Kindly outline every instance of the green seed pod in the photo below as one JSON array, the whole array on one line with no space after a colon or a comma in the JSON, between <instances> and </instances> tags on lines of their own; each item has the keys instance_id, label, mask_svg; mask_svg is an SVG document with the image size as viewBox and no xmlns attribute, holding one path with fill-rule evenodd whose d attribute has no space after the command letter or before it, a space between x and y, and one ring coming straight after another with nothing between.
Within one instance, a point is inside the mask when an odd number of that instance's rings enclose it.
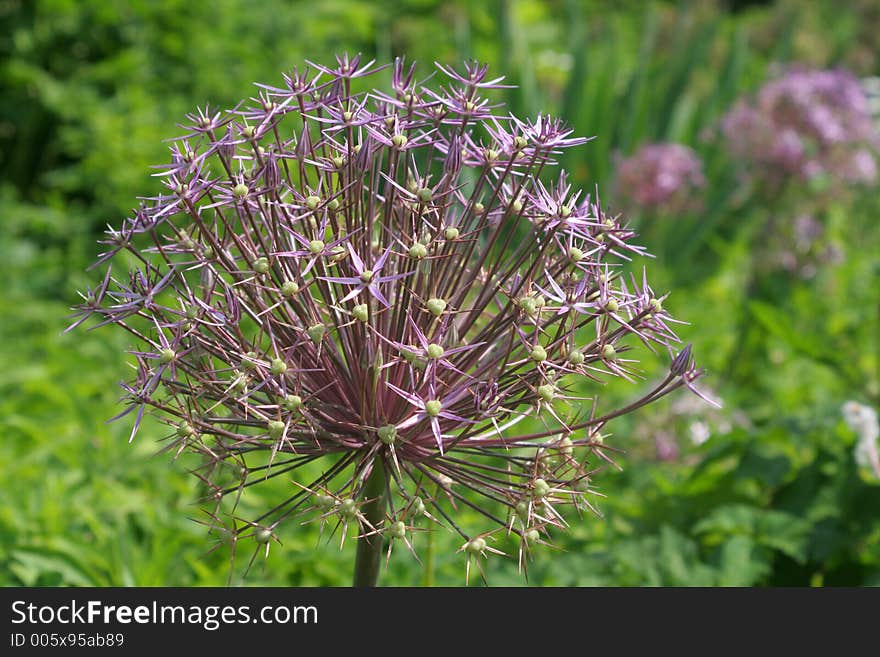
<instances>
[{"instance_id":1,"label":"green seed pod","mask_svg":"<svg viewBox=\"0 0 880 657\"><path fill-rule=\"evenodd\" d=\"M428 309L434 316L438 316L442 315L446 308L447 302L443 299L434 297L428 300L426 305Z\"/></svg>"},{"instance_id":2,"label":"green seed pod","mask_svg":"<svg viewBox=\"0 0 880 657\"><path fill-rule=\"evenodd\" d=\"M521 150L527 147L528 143L527 139L522 136L516 136L514 139L514 146L517 150Z\"/></svg>"},{"instance_id":3,"label":"green seed pod","mask_svg":"<svg viewBox=\"0 0 880 657\"><path fill-rule=\"evenodd\" d=\"M546 402L552 402L555 397L555 390L553 384L544 384L537 387L537 393L541 399Z\"/></svg>"},{"instance_id":4,"label":"green seed pod","mask_svg":"<svg viewBox=\"0 0 880 657\"><path fill-rule=\"evenodd\" d=\"M377 435L381 442L387 445L391 445L396 441L397 435L396 425L390 424L380 427L377 431Z\"/></svg>"},{"instance_id":5,"label":"green seed pod","mask_svg":"<svg viewBox=\"0 0 880 657\"><path fill-rule=\"evenodd\" d=\"M487 545L485 539L481 537L476 538L472 539L466 544L466 551L472 554L480 554L486 549Z\"/></svg>"},{"instance_id":6,"label":"green seed pod","mask_svg":"<svg viewBox=\"0 0 880 657\"><path fill-rule=\"evenodd\" d=\"M393 145L396 149L401 150L407 145L408 139L406 135L400 134L395 134L391 140Z\"/></svg>"},{"instance_id":7,"label":"green seed pod","mask_svg":"<svg viewBox=\"0 0 880 657\"><path fill-rule=\"evenodd\" d=\"M280 290L282 295L286 298L292 297L299 292L299 285L294 281L286 280L282 285Z\"/></svg>"},{"instance_id":8,"label":"green seed pod","mask_svg":"<svg viewBox=\"0 0 880 657\"><path fill-rule=\"evenodd\" d=\"M572 211L570 207L566 205L559 206L559 216L562 218L566 218L570 216Z\"/></svg>"},{"instance_id":9,"label":"green seed pod","mask_svg":"<svg viewBox=\"0 0 880 657\"><path fill-rule=\"evenodd\" d=\"M572 350L568 355L567 359L570 364L575 366L583 364L585 360L583 353L577 350Z\"/></svg>"},{"instance_id":10,"label":"green seed pod","mask_svg":"<svg viewBox=\"0 0 880 657\"><path fill-rule=\"evenodd\" d=\"M525 532L524 537L527 543L533 543L538 542L540 538L540 534L537 530L533 529Z\"/></svg>"},{"instance_id":11,"label":"green seed pod","mask_svg":"<svg viewBox=\"0 0 880 657\"><path fill-rule=\"evenodd\" d=\"M427 250L426 246L420 243L415 243L409 250L409 256L414 259L419 260L427 256Z\"/></svg>"},{"instance_id":12,"label":"green seed pod","mask_svg":"<svg viewBox=\"0 0 880 657\"><path fill-rule=\"evenodd\" d=\"M257 364L253 361L258 358L257 353L253 351L248 351L242 360L240 365L243 370L252 370L256 368Z\"/></svg>"},{"instance_id":13,"label":"green seed pod","mask_svg":"<svg viewBox=\"0 0 880 657\"><path fill-rule=\"evenodd\" d=\"M614 299L609 299L605 305L605 310L610 313L618 312L619 308L619 303Z\"/></svg>"},{"instance_id":14,"label":"green seed pod","mask_svg":"<svg viewBox=\"0 0 880 657\"><path fill-rule=\"evenodd\" d=\"M572 456L574 448L571 439L567 436L561 439L557 442L555 446L563 455L568 456Z\"/></svg>"},{"instance_id":15,"label":"green seed pod","mask_svg":"<svg viewBox=\"0 0 880 657\"><path fill-rule=\"evenodd\" d=\"M362 281L366 283L370 283L374 276L374 271L367 269L361 272L360 277Z\"/></svg>"},{"instance_id":16,"label":"green seed pod","mask_svg":"<svg viewBox=\"0 0 880 657\"><path fill-rule=\"evenodd\" d=\"M450 241L455 240L459 237L459 229L455 227L450 226L445 229L444 234L445 239Z\"/></svg>"},{"instance_id":17,"label":"green seed pod","mask_svg":"<svg viewBox=\"0 0 880 657\"><path fill-rule=\"evenodd\" d=\"M346 252L345 248L340 245L337 245L330 250L330 264L335 265L346 257Z\"/></svg>"},{"instance_id":18,"label":"green seed pod","mask_svg":"<svg viewBox=\"0 0 880 657\"><path fill-rule=\"evenodd\" d=\"M530 506L527 500L520 500L516 505L515 510L516 514L523 522L527 522L530 514Z\"/></svg>"},{"instance_id":19,"label":"green seed pod","mask_svg":"<svg viewBox=\"0 0 880 657\"><path fill-rule=\"evenodd\" d=\"M338 199L334 198L327 203L327 208L332 212L334 212L339 208L340 204Z\"/></svg>"},{"instance_id":20,"label":"green seed pod","mask_svg":"<svg viewBox=\"0 0 880 657\"><path fill-rule=\"evenodd\" d=\"M283 421L276 420L272 420L267 423L267 427L269 436L274 439L280 438L283 434L286 426Z\"/></svg>"},{"instance_id":21,"label":"green seed pod","mask_svg":"<svg viewBox=\"0 0 880 657\"><path fill-rule=\"evenodd\" d=\"M652 312L657 313L661 312L663 309L662 303L659 299L655 298L650 298L649 305L652 310Z\"/></svg>"},{"instance_id":22,"label":"green seed pod","mask_svg":"<svg viewBox=\"0 0 880 657\"><path fill-rule=\"evenodd\" d=\"M426 349L427 355L430 359L439 359L443 357L445 351L443 347L434 343L430 343Z\"/></svg>"},{"instance_id":23,"label":"green seed pod","mask_svg":"<svg viewBox=\"0 0 880 657\"><path fill-rule=\"evenodd\" d=\"M285 361L278 358L276 358L271 361L270 370L273 375L281 375L287 371L288 367Z\"/></svg>"},{"instance_id":24,"label":"green seed pod","mask_svg":"<svg viewBox=\"0 0 880 657\"><path fill-rule=\"evenodd\" d=\"M315 497L315 504L318 509L322 511L326 511L333 507L335 501L333 497L329 495L324 494L320 494Z\"/></svg>"},{"instance_id":25,"label":"green seed pod","mask_svg":"<svg viewBox=\"0 0 880 657\"><path fill-rule=\"evenodd\" d=\"M568 255L570 260L574 263L580 262L584 257L584 252L580 249L576 247L570 247L568 250Z\"/></svg>"},{"instance_id":26,"label":"green seed pod","mask_svg":"<svg viewBox=\"0 0 880 657\"><path fill-rule=\"evenodd\" d=\"M292 394L286 395L286 396L282 402L282 406L287 410L293 412L297 411L303 406L303 402L302 398L298 395Z\"/></svg>"},{"instance_id":27,"label":"green seed pod","mask_svg":"<svg viewBox=\"0 0 880 657\"><path fill-rule=\"evenodd\" d=\"M248 381L247 376L243 374L239 374L232 382L232 388L237 392L242 392L246 390Z\"/></svg>"},{"instance_id":28,"label":"green seed pod","mask_svg":"<svg viewBox=\"0 0 880 657\"><path fill-rule=\"evenodd\" d=\"M547 496L550 491L550 486L545 480L541 478L537 478L533 483L533 489L532 494L535 499L542 499Z\"/></svg>"},{"instance_id":29,"label":"green seed pod","mask_svg":"<svg viewBox=\"0 0 880 657\"><path fill-rule=\"evenodd\" d=\"M253 126L245 126L241 131L242 135L249 139L251 139L254 135L254 130Z\"/></svg>"},{"instance_id":30,"label":"green seed pod","mask_svg":"<svg viewBox=\"0 0 880 657\"><path fill-rule=\"evenodd\" d=\"M214 248L209 245L203 247L202 254L204 259L213 259L215 254Z\"/></svg>"},{"instance_id":31,"label":"green seed pod","mask_svg":"<svg viewBox=\"0 0 880 657\"><path fill-rule=\"evenodd\" d=\"M606 344L602 349L602 353L603 357L607 360L613 361L617 359L617 354L616 350L614 346L610 344Z\"/></svg>"},{"instance_id":32,"label":"green seed pod","mask_svg":"<svg viewBox=\"0 0 880 657\"><path fill-rule=\"evenodd\" d=\"M253 262L252 266L255 272L262 274L265 274L269 272L270 266L269 260L265 257L259 257Z\"/></svg>"},{"instance_id":33,"label":"green seed pod","mask_svg":"<svg viewBox=\"0 0 880 657\"><path fill-rule=\"evenodd\" d=\"M350 498L346 498L339 506L339 513L346 519L352 519L356 518L358 510L357 502Z\"/></svg>"},{"instance_id":34,"label":"green seed pod","mask_svg":"<svg viewBox=\"0 0 880 657\"><path fill-rule=\"evenodd\" d=\"M243 183L237 183L233 189L234 196L240 199L245 197L249 192L248 186Z\"/></svg>"},{"instance_id":35,"label":"green seed pod","mask_svg":"<svg viewBox=\"0 0 880 657\"><path fill-rule=\"evenodd\" d=\"M547 358L547 353L545 349L540 345L536 345L532 350L530 354L531 359L537 362L544 362Z\"/></svg>"},{"instance_id":36,"label":"green seed pod","mask_svg":"<svg viewBox=\"0 0 880 657\"><path fill-rule=\"evenodd\" d=\"M255 530L254 534L254 538L257 543L261 545L264 545L269 543L273 535L271 530L267 528L260 527Z\"/></svg>"},{"instance_id":37,"label":"green seed pod","mask_svg":"<svg viewBox=\"0 0 880 657\"><path fill-rule=\"evenodd\" d=\"M315 210L319 206L321 202L321 198L319 196L311 195L304 200L306 205L309 210Z\"/></svg>"},{"instance_id":38,"label":"green seed pod","mask_svg":"<svg viewBox=\"0 0 880 657\"><path fill-rule=\"evenodd\" d=\"M440 413L442 409L442 403L438 400L430 400L425 402L425 411L428 416L433 417L437 417Z\"/></svg>"},{"instance_id":39,"label":"green seed pod","mask_svg":"<svg viewBox=\"0 0 880 657\"><path fill-rule=\"evenodd\" d=\"M190 437L197 435L197 433L193 426L187 421L181 421L177 426L176 432L178 436L183 438Z\"/></svg>"},{"instance_id":40,"label":"green seed pod","mask_svg":"<svg viewBox=\"0 0 880 657\"><path fill-rule=\"evenodd\" d=\"M429 203L433 197L433 193L431 189L427 188L419 188L417 194L418 200L422 203Z\"/></svg>"},{"instance_id":41,"label":"green seed pod","mask_svg":"<svg viewBox=\"0 0 880 657\"><path fill-rule=\"evenodd\" d=\"M404 522L398 520L390 525L386 530L389 535L393 538L397 539L401 539L405 538L406 534L406 526Z\"/></svg>"},{"instance_id":42,"label":"green seed pod","mask_svg":"<svg viewBox=\"0 0 880 657\"><path fill-rule=\"evenodd\" d=\"M354 116L352 112L348 111L344 111L342 115L343 120L347 123L352 121L352 120Z\"/></svg>"},{"instance_id":43,"label":"green seed pod","mask_svg":"<svg viewBox=\"0 0 880 657\"><path fill-rule=\"evenodd\" d=\"M318 323L307 328L307 333L311 339L315 342L320 342L323 338L326 332L326 328L324 324Z\"/></svg>"},{"instance_id":44,"label":"green seed pod","mask_svg":"<svg viewBox=\"0 0 880 657\"><path fill-rule=\"evenodd\" d=\"M345 164L345 158L341 156L336 156L331 159L333 164L336 169L341 169Z\"/></svg>"},{"instance_id":45,"label":"green seed pod","mask_svg":"<svg viewBox=\"0 0 880 657\"><path fill-rule=\"evenodd\" d=\"M517 214L521 212L523 208L523 204L520 200L516 200L512 203L511 207L514 213L518 213Z\"/></svg>"},{"instance_id":46,"label":"green seed pod","mask_svg":"<svg viewBox=\"0 0 880 657\"><path fill-rule=\"evenodd\" d=\"M175 359L176 353L173 349L169 348L164 348L159 351L160 357L160 361L163 363L169 363Z\"/></svg>"},{"instance_id":47,"label":"green seed pod","mask_svg":"<svg viewBox=\"0 0 880 657\"><path fill-rule=\"evenodd\" d=\"M533 297L527 297L521 297L518 302L521 309L529 315L534 315L537 311L537 306Z\"/></svg>"},{"instance_id":48,"label":"green seed pod","mask_svg":"<svg viewBox=\"0 0 880 657\"><path fill-rule=\"evenodd\" d=\"M365 322L369 319L369 313L367 304L357 304L352 310L352 314L358 321Z\"/></svg>"},{"instance_id":49,"label":"green seed pod","mask_svg":"<svg viewBox=\"0 0 880 657\"><path fill-rule=\"evenodd\" d=\"M481 214L485 211L485 207L483 203L479 202L478 202L473 205L475 215L476 214Z\"/></svg>"},{"instance_id":50,"label":"green seed pod","mask_svg":"<svg viewBox=\"0 0 880 657\"><path fill-rule=\"evenodd\" d=\"M498 160L500 155L499 151L494 149L486 149L485 154L488 162L494 162Z\"/></svg>"},{"instance_id":51,"label":"green seed pod","mask_svg":"<svg viewBox=\"0 0 880 657\"><path fill-rule=\"evenodd\" d=\"M321 240L312 240L309 244L309 252L314 255L318 255L323 251L325 247L325 243Z\"/></svg>"},{"instance_id":52,"label":"green seed pod","mask_svg":"<svg viewBox=\"0 0 880 657\"><path fill-rule=\"evenodd\" d=\"M425 514L426 508L424 503L421 497L414 497L410 506L410 512L411 516L415 517L419 517Z\"/></svg>"}]
</instances>

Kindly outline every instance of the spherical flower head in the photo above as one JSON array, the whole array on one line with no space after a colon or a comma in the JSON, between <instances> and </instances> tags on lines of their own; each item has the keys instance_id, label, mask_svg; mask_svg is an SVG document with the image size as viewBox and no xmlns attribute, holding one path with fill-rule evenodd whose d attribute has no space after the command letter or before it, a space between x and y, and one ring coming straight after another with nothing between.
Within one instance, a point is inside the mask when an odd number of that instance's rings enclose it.
<instances>
[{"instance_id":1,"label":"spherical flower head","mask_svg":"<svg viewBox=\"0 0 880 657\"><path fill-rule=\"evenodd\" d=\"M740 99L722 120L722 131L731 154L746 164L751 175L762 185L777 186L789 179L804 181L822 178L833 187L857 183L874 183L877 170L876 160L880 136L872 118L868 101L861 84L855 76L844 70L819 70L800 68L790 68L760 88L754 96Z\"/></svg>"},{"instance_id":2,"label":"spherical flower head","mask_svg":"<svg viewBox=\"0 0 880 657\"><path fill-rule=\"evenodd\" d=\"M408 537L419 523L439 523L461 534L468 563L500 554L493 534L507 532L514 516L528 542L548 543L589 505L585 478L609 458L598 431L622 412L601 406L593 389L596 378L633 379L638 345L647 342L677 352L673 321L643 275L626 279L617 270L621 261L644 253L622 220L608 217L596 200L573 188L556 164L564 150L585 144L562 121L542 115L530 121L511 116L490 97L503 85L484 66L468 63L463 71L440 66L448 82L418 82L397 63L390 88L356 92L368 85L375 68L343 55L334 66L311 65L312 73L286 76L284 86L261 85L259 96L228 111L195 115L165 174L171 193L154 197L108 238L103 283L84 294L74 326L91 317L139 337L132 379L123 385L135 434L148 410L165 420L171 452L194 451L204 465L197 475L212 491L211 522L265 550L306 520L338 525L340 538L380 536L413 549ZM655 389L625 406L628 412L683 386L691 389L700 373L686 348ZM282 500L269 500L256 491L277 474L297 484ZM481 523L461 514L464 508L479 510ZM242 509L254 509L254 519L242 522Z\"/></svg>"},{"instance_id":3,"label":"spherical flower head","mask_svg":"<svg viewBox=\"0 0 880 657\"><path fill-rule=\"evenodd\" d=\"M684 211L695 210L701 208L700 191L705 184L702 161L693 149L677 143L656 143L643 146L630 156L619 161L617 168L617 188L623 202L630 208L670 215Z\"/></svg>"}]
</instances>

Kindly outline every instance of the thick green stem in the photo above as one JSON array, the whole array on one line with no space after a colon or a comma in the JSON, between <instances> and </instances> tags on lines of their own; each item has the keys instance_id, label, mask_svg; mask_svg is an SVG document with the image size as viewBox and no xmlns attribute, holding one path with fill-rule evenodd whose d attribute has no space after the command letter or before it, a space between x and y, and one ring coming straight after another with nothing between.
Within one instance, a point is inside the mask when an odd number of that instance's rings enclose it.
<instances>
[{"instance_id":1,"label":"thick green stem","mask_svg":"<svg viewBox=\"0 0 880 657\"><path fill-rule=\"evenodd\" d=\"M371 535L358 537L354 579L354 587L373 587L377 584L381 561L383 542L382 528L384 523L387 503L386 486L386 476L382 461L377 458L364 487L362 512L367 521L376 531L367 526L362 528L363 532Z\"/></svg>"}]
</instances>

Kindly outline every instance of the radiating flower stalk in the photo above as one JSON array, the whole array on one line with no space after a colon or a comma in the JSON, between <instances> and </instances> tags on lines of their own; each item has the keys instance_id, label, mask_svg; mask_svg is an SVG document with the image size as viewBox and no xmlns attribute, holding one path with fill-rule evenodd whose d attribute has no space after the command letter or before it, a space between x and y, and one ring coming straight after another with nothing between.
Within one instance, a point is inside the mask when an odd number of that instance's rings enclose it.
<instances>
[{"instance_id":1,"label":"radiating flower stalk","mask_svg":"<svg viewBox=\"0 0 880 657\"><path fill-rule=\"evenodd\" d=\"M700 374L687 347L677 351L672 319L644 276L624 276L620 264L643 252L621 220L603 213L598 198L573 190L555 162L563 150L586 143L560 121L546 116L526 121L505 114L484 95L502 87L502 78L488 79L486 67L468 63L463 72L437 65L446 82L432 88L414 78L416 68L394 61L389 90L356 91L381 68L343 55L332 68L315 64L285 76L283 87L259 85L259 94L229 111L198 110L171 147L171 163L160 170L166 192L146 200L119 229L109 229L98 264L108 268L98 288L84 293L74 326L94 316L97 325L116 324L134 339L135 379L123 385L134 438L147 409L167 424L167 451L202 455L196 474L209 489L207 523L230 541L233 560L239 545L266 554L283 522L314 522L358 541L354 583L372 586L394 547L415 553L414 533L444 526L459 534L467 572L512 538L522 568L537 546L550 543L572 513L592 509L593 474L613 457L603 435L607 423L694 381ZM669 350L673 364L658 386L621 408L601 410L597 397L583 393L611 376L636 381L635 346ZM245 520L239 502L254 488L279 475L291 482L290 494ZM484 520L476 532L462 520L462 511ZM120 263L135 265L120 275Z\"/></svg>"}]
</instances>

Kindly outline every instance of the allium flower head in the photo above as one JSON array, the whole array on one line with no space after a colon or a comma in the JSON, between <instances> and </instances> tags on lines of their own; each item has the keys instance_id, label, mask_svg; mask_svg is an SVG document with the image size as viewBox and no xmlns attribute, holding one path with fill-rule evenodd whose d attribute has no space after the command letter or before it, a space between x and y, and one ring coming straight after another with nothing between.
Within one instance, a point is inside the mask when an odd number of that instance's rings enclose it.
<instances>
[{"instance_id":1,"label":"allium flower head","mask_svg":"<svg viewBox=\"0 0 880 657\"><path fill-rule=\"evenodd\" d=\"M597 198L572 189L564 174L552 174L561 151L585 143L556 119L519 120L486 98L502 79L486 79L487 67L439 68L449 81L432 89L414 79L414 69L395 61L390 91L353 91L376 69L344 56L333 65L285 76L282 88L259 84L260 93L231 111L194 113L172 149L172 164L159 172L167 190L145 201L121 229L110 229L100 263L114 263L97 290L86 293L75 323L90 315L128 331L136 343L134 380L123 385L136 432L146 408L168 423L167 450L196 452L204 461L198 475L210 489L209 523L223 525L234 544L267 549L281 522L313 520L356 532L359 538L412 548L412 531L440 524L460 533L468 563L500 550L492 545L509 533L518 542L521 559L565 524L566 508L590 508L591 477L612 449L600 434L606 423L698 378L689 347L678 353L667 376L646 395L619 409L602 410L590 388L607 377L637 378L634 346L658 346L674 355L674 322L644 276L624 278L619 263L641 253L626 225L603 212ZM238 502L267 479L281 475L292 482L289 496L242 521ZM460 521L461 509L473 509L485 522L475 529ZM119 273L122 261L136 263L132 272Z\"/></svg>"},{"instance_id":2,"label":"allium flower head","mask_svg":"<svg viewBox=\"0 0 880 657\"><path fill-rule=\"evenodd\" d=\"M878 438L880 438L880 424L876 410L870 407L851 400L844 403L842 407L842 412L845 422L857 435L858 439L854 452L855 461L861 467L870 468L876 477L880 478L880 446L878 446Z\"/></svg>"},{"instance_id":3,"label":"allium flower head","mask_svg":"<svg viewBox=\"0 0 880 657\"><path fill-rule=\"evenodd\" d=\"M804 180L824 176L833 182L848 183L872 183L877 175L876 152L880 139L872 120L869 104L858 78L843 70L822 70L792 69L764 85L751 100L741 99L723 119L722 129L730 151L758 169L753 173L778 181L788 176Z\"/></svg>"},{"instance_id":4,"label":"allium flower head","mask_svg":"<svg viewBox=\"0 0 880 657\"><path fill-rule=\"evenodd\" d=\"M658 143L643 146L631 156L620 161L617 167L617 187L622 199L627 206L642 210L649 210L669 214L699 207L699 190L705 183L702 161L692 149L681 144L669 143Z\"/></svg>"}]
</instances>

